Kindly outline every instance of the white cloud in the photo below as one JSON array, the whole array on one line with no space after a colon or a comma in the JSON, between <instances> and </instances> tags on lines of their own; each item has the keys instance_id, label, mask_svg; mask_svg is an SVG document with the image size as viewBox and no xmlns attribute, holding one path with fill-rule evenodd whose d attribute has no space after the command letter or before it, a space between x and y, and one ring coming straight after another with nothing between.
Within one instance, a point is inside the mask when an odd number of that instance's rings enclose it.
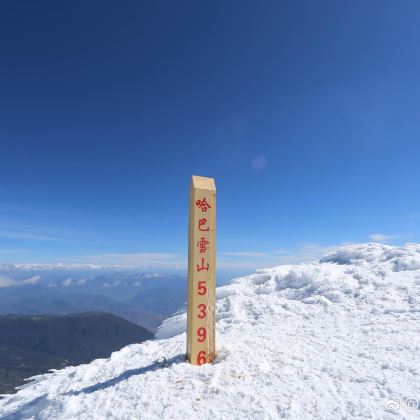
<instances>
[{"instance_id":1,"label":"white cloud","mask_svg":"<svg viewBox=\"0 0 420 420\"><path fill-rule=\"evenodd\" d=\"M86 283L87 279L85 278L78 279L78 280L70 278L63 280L62 283L61 283L63 287L68 287L76 285L82 285Z\"/></svg>"},{"instance_id":2,"label":"white cloud","mask_svg":"<svg viewBox=\"0 0 420 420\"><path fill-rule=\"evenodd\" d=\"M10 230L6 230L2 229L1 231L0 229L0 237L12 239L34 240L49 241L56 241L61 239L59 238L54 236L34 233L30 232Z\"/></svg>"},{"instance_id":3,"label":"white cloud","mask_svg":"<svg viewBox=\"0 0 420 420\"><path fill-rule=\"evenodd\" d=\"M80 264L74 264L52 263L17 263L13 264L9 263L0 263L0 270L7 271L19 270L20 271L32 271L55 270L98 270L108 268L108 266L98 264L86 264L88 263ZM111 268L118 268L118 266L109 266Z\"/></svg>"},{"instance_id":4,"label":"white cloud","mask_svg":"<svg viewBox=\"0 0 420 420\"><path fill-rule=\"evenodd\" d=\"M152 269L156 268L161 269L185 269L187 266L187 259L179 254L171 253L108 253L100 255L83 257L84 259L89 260L95 264L103 264L107 266L114 265L125 267L136 267L144 269Z\"/></svg>"},{"instance_id":5,"label":"white cloud","mask_svg":"<svg viewBox=\"0 0 420 420\"><path fill-rule=\"evenodd\" d=\"M15 280L4 276L0 276L0 288L4 288L16 286L21 286L30 285L38 283L41 277L37 275L24 280Z\"/></svg>"},{"instance_id":6,"label":"white cloud","mask_svg":"<svg viewBox=\"0 0 420 420\"><path fill-rule=\"evenodd\" d=\"M101 285L101 287L106 288L115 287L120 285L121 283L121 281L119 280L115 280L111 282L106 282Z\"/></svg>"},{"instance_id":7,"label":"white cloud","mask_svg":"<svg viewBox=\"0 0 420 420\"><path fill-rule=\"evenodd\" d=\"M287 253L287 250L282 248L277 248L279 249L276 249L272 251L274 255L275 254L283 254Z\"/></svg>"},{"instance_id":8,"label":"white cloud","mask_svg":"<svg viewBox=\"0 0 420 420\"><path fill-rule=\"evenodd\" d=\"M84 243L102 241L104 238L86 230L70 229L63 227L63 224L55 225L37 225L27 224L21 220L13 220L0 220L0 237L21 240L46 241L83 241Z\"/></svg>"},{"instance_id":9,"label":"white cloud","mask_svg":"<svg viewBox=\"0 0 420 420\"><path fill-rule=\"evenodd\" d=\"M254 157L251 163L251 167L254 169L259 171L264 169L267 165L267 160L266 156L262 155L258 155Z\"/></svg>"},{"instance_id":10,"label":"white cloud","mask_svg":"<svg viewBox=\"0 0 420 420\"><path fill-rule=\"evenodd\" d=\"M151 274L147 274L142 277L146 279L157 278L162 277L162 274L160 273L149 273ZM165 276L167 276L166 274Z\"/></svg>"},{"instance_id":11,"label":"white cloud","mask_svg":"<svg viewBox=\"0 0 420 420\"><path fill-rule=\"evenodd\" d=\"M222 255L238 257L263 257L267 255L266 253L260 252L223 252Z\"/></svg>"},{"instance_id":12,"label":"white cloud","mask_svg":"<svg viewBox=\"0 0 420 420\"><path fill-rule=\"evenodd\" d=\"M394 236L377 233L378 234L373 234L369 236L370 240L377 242L385 242L389 241L394 238Z\"/></svg>"}]
</instances>

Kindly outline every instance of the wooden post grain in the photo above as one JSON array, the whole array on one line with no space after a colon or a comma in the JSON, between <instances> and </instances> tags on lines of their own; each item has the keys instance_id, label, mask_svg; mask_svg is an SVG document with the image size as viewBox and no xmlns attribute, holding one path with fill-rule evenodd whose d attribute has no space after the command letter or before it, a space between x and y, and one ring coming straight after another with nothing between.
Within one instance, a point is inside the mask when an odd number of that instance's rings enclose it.
<instances>
[{"instance_id":1,"label":"wooden post grain","mask_svg":"<svg viewBox=\"0 0 420 420\"><path fill-rule=\"evenodd\" d=\"M190 363L197 365L212 362L215 357L215 296L216 274L216 191L214 179L197 176L192 176L190 191L189 220L188 284L187 341L187 356Z\"/></svg>"}]
</instances>

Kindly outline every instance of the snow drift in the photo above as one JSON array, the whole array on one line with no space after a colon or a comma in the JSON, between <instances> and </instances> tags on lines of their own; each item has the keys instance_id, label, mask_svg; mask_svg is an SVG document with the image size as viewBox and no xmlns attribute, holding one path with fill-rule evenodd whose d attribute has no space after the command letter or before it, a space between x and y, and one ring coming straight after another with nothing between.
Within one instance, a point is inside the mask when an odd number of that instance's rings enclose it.
<instances>
[{"instance_id":1,"label":"snow drift","mask_svg":"<svg viewBox=\"0 0 420 420\"><path fill-rule=\"evenodd\" d=\"M255 418L332 419L357 417L384 418L409 418L419 415L419 411L405 406L405 399L420 399L420 245L411 244L401 247L392 247L379 244L364 244L343 247L310 264L290 265L260 270L252 275L234 280L232 284L217 289L217 359L213 364L196 367L185 362L185 313L178 314L164 322L155 340L128 346L106 359L99 359L87 365L68 368L34 378L17 393L0 401L0 418L63 418L96 419L170 418L195 419Z\"/></svg>"}]
</instances>

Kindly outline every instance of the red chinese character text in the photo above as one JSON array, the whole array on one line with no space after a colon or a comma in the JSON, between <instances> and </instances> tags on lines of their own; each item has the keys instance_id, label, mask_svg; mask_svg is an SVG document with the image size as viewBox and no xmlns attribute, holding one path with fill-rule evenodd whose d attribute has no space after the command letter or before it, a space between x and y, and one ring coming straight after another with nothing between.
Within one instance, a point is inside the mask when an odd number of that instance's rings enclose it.
<instances>
[{"instance_id":1,"label":"red chinese character text","mask_svg":"<svg viewBox=\"0 0 420 420\"><path fill-rule=\"evenodd\" d=\"M197 266L197 272L199 272L203 270L209 271L209 265L207 262L207 266L204 266L204 258L202 258L201 268L198 263Z\"/></svg>"},{"instance_id":2,"label":"red chinese character text","mask_svg":"<svg viewBox=\"0 0 420 420\"><path fill-rule=\"evenodd\" d=\"M209 231L209 227L207 227L206 229L201 227L204 225L206 225L207 219L203 218L204 219L199 219L198 228L201 231Z\"/></svg>"},{"instance_id":3,"label":"red chinese character text","mask_svg":"<svg viewBox=\"0 0 420 420\"><path fill-rule=\"evenodd\" d=\"M200 253L205 253L207 248L207 245L210 243L203 237L198 241L197 245L200 249Z\"/></svg>"},{"instance_id":4,"label":"red chinese character text","mask_svg":"<svg viewBox=\"0 0 420 420\"><path fill-rule=\"evenodd\" d=\"M202 212L206 212L208 208L212 208L211 207L207 202L205 198L202 199L204 200L197 200L196 202L196 206L201 209Z\"/></svg>"}]
</instances>

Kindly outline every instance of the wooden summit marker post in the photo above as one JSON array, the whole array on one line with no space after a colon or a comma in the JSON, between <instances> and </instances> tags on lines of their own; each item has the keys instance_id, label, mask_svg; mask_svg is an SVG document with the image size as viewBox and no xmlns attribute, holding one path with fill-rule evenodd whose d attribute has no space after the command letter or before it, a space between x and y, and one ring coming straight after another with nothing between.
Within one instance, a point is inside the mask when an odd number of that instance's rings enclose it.
<instances>
[{"instance_id":1,"label":"wooden summit marker post","mask_svg":"<svg viewBox=\"0 0 420 420\"><path fill-rule=\"evenodd\" d=\"M216 264L216 191L214 179L197 176L192 176L190 191L189 220L188 282L187 342L187 357L191 364L199 365L213 361L215 357L215 302Z\"/></svg>"}]
</instances>

